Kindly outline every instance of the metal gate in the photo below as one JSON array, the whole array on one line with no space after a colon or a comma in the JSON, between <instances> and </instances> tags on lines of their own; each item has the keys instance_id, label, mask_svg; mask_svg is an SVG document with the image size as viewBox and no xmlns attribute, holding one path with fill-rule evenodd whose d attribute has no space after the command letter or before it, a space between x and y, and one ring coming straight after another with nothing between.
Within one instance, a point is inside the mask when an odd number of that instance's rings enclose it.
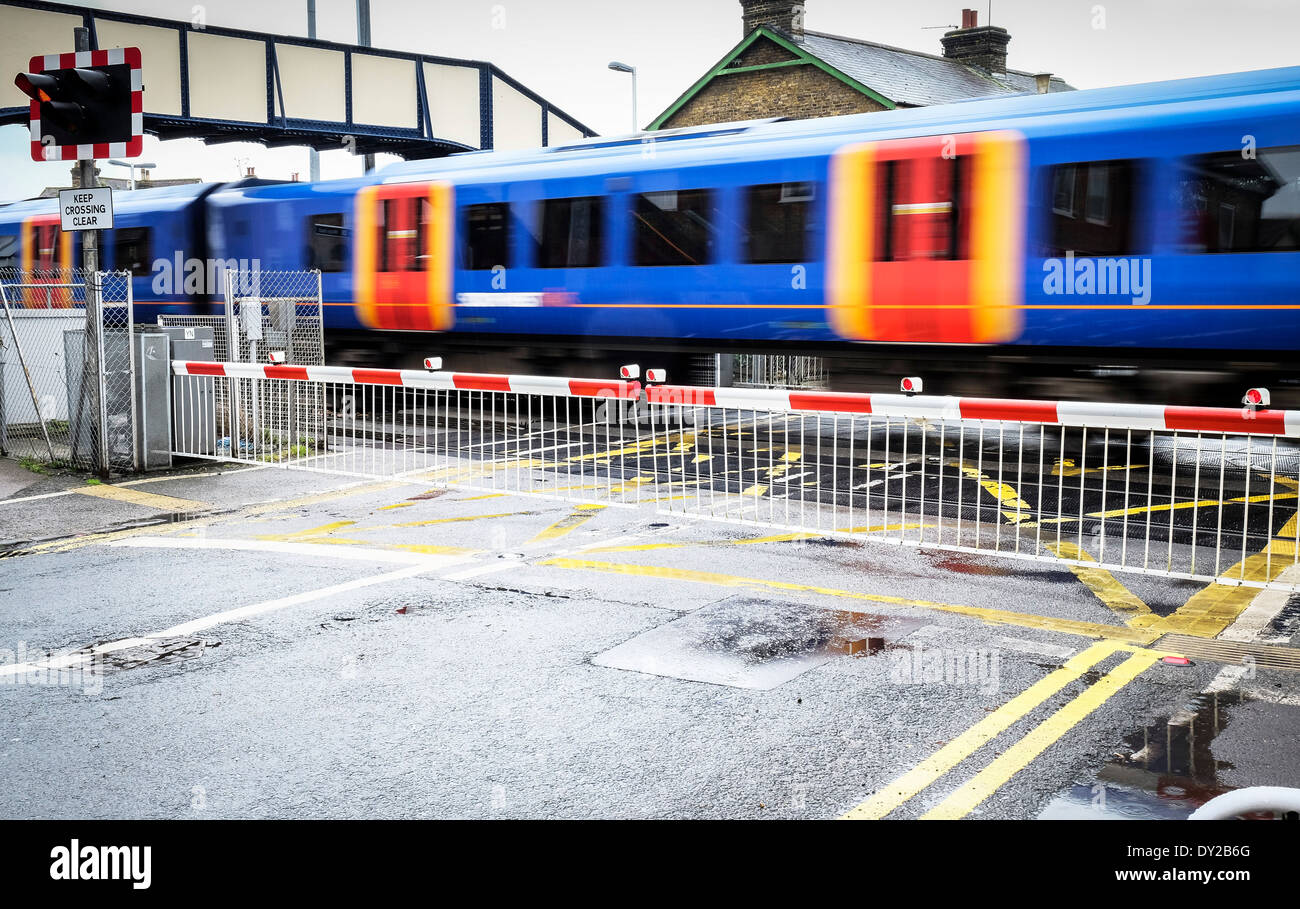
<instances>
[{"instance_id":1,"label":"metal gate","mask_svg":"<svg viewBox=\"0 0 1300 909\"><path fill-rule=\"evenodd\" d=\"M135 406L136 355L132 341L133 303L129 272L85 272L75 269L43 271L0 270L0 303L4 314L0 324L0 450L12 457L91 470L134 470L138 467Z\"/></svg>"},{"instance_id":2,"label":"metal gate","mask_svg":"<svg viewBox=\"0 0 1300 909\"><path fill-rule=\"evenodd\" d=\"M651 385L622 381L337 368L176 363L178 419L212 445L179 447L175 453L376 477L415 476L437 483L494 491L549 495L604 505L653 501L663 513L812 535L825 535L1261 588L1298 589L1296 514L1300 477L1300 411L1176 407ZM195 404L224 384L229 406L206 416ZM284 407L296 388L314 403L311 409Z\"/></svg>"}]
</instances>

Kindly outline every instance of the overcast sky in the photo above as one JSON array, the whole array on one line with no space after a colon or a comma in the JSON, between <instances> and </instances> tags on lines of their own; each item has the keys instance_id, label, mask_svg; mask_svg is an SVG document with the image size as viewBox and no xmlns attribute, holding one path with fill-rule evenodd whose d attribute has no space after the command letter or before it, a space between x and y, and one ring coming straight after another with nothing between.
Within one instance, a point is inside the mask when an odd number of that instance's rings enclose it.
<instances>
[{"instance_id":1,"label":"overcast sky","mask_svg":"<svg viewBox=\"0 0 1300 909\"><path fill-rule=\"evenodd\" d=\"M373 44L378 47L489 61L601 134L628 131L630 120L630 77L607 70L609 60L622 60L639 67L640 121L644 127L742 38L740 2L732 0L371 0ZM1050 71L1083 88L1300 64L1300 0L993 0L991 22L1010 31L1009 67L1033 72ZM962 0L806 0L806 26L810 28L938 54L943 27L960 23ZM261 176L287 178L295 171L307 176L306 149L268 149L245 143L205 147L197 140L158 141L147 136L141 160L159 164L154 176L233 180L242 166L253 165ZM286 35L306 35L306 0L211 0L203 5L208 24ZM68 179L67 164L31 162L26 126L0 127L0 200L22 199ZM318 38L355 43L355 0L317 0ZM195 0L93 0L82 5L185 21L194 16ZM326 179L361 173L361 161L340 150L322 154L322 174ZM977 2L981 25L990 21L988 0ZM105 173L126 175L124 169L103 164Z\"/></svg>"}]
</instances>

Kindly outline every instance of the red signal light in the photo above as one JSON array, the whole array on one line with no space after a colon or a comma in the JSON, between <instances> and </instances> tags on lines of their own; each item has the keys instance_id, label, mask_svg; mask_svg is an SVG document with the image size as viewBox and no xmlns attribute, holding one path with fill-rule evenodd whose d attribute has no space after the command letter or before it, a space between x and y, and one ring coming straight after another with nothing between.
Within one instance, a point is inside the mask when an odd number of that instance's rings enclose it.
<instances>
[{"instance_id":1,"label":"red signal light","mask_svg":"<svg viewBox=\"0 0 1300 909\"><path fill-rule=\"evenodd\" d=\"M1271 396L1268 388L1258 387L1249 389L1245 394L1242 400L1243 404L1251 407L1258 406L1266 407L1270 406L1271 400Z\"/></svg>"},{"instance_id":2,"label":"red signal light","mask_svg":"<svg viewBox=\"0 0 1300 909\"><path fill-rule=\"evenodd\" d=\"M56 81L53 77L40 74L20 73L15 77L14 84L25 94L34 100L44 103L50 102L53 98L48 91L56 87Z\"/></svg>"}]
</instances>

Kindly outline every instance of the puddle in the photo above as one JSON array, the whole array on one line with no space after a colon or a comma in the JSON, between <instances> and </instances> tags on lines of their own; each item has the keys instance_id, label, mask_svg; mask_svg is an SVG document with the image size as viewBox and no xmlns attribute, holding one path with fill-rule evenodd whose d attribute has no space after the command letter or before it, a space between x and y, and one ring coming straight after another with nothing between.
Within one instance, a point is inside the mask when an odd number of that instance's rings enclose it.
<instances>
[{"instance_id":1,"label":"puddle","mask_svg":"<svg viewBox=\"0 0 1300 909\"><path fill-rule=\"evenodd\" d=\"M1283 643L1296 634L1300 632L1300 593L1291 597L1286 604L1270 622L1266 632L1270 641L1274 643Z\"/></svg>"},{"instance_id":2,"label":"puddle","mask_svg":"<svg viewBox=\"0 0 1300 909\"><path fill-rule=\"evenodd\" d=\"M1233 769L1233 764L1215 758L1210 746L1228 725L1237 708L1249 702L1237 691L1200 694L1172 715L1135 731L1098 774L1094 784L1076 784L1056 796L1038 817L1042 819L1095 819L1184 820L1196 809L1214 797L1237 787L1223 782L1222 774Z\"/></svg>"},{"instance_id":3,"label":"puddle","mask_svg":"<svg viewBox=\"0 0 1300 909\"><path fill-rule=\"evenodd\" d=\"M839 538L817 537L812 538L783 541L792 544L812 545L835 548L861 548L862 544L857 541Z\"/></svg>"},{"instance_id":4,"label":"puddle","mask_svg":"<svg viewBox=\"0 0 1300 909\"><path fill-rule=\"evenodd\" d=\"M934 568L961 574L979 576L1031 578L1036 582L1066 583L1074 581L1073 575L1067 571L1034 571L1031 575L1027 573L1031 570L1026 565L1004 564L995 564L985 560L974 560L951 554L928 550L922 550L930 559Z\"/></svg>"},{"instance_id":5,"label":"puddle","mask_svg":"<svg viewBox=\"0 0 1300 909\"><path fill-rule=\"evenodd\" d=\"M916 619L821 609L811 606L746 597L732 597L650 630L593 658L596 665L688 680L759 690L770 690L838 656L870 656L913 631L923 623Z\"/></svg>"}]
</instances>

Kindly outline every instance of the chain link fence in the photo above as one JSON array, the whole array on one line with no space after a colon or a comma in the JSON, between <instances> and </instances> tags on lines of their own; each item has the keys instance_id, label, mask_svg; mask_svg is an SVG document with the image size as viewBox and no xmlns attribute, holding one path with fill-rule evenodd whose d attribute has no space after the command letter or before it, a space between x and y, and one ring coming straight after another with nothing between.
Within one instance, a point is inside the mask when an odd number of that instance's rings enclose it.
<instances>
[{"instance_id":1,"label":"chain link fence","mask_svg":"<svg viewBox=\"0 0 1300 909\"><path fill-rule=\"evenodd\" d=\"M324 365L324 355L322 283L320 271L241 271L229 269L222 273L222 289L225 301L222 312L213 314L160 314L155 324L164 328L209 328L213 334L213 355L217 362L274 363L282 353L284 363L296 365Z\"/></svg>"},{"instance_id":2,"label":"chain link fence","mask_svg":"<svg viewBox=\"0 0 1300 909\"><path fill-rule=\"evenodd\" d=\"M241 271L229 269L222 274L224 307L219 315L161 315L157 323L163 327L210 328L213 334L213 355L216 362L318 366L324 363L322 279L320 271ZM326 409L326 397L322 387L277 383L245 383L218 383L208 386L220 431L210 438L189 439L187 444L211 455L236 456L271 439L294 439L291 450L316 444L310 433L300 439L302 428L318 425ZM195 391L177 382L172 392L177 396Z\"/></svg>"},{"instance_id":3,"label":"chain link fence","mask_svg":"<svg viewBox=\"0 0 1300 909\"><path fill-rule=\"evenodd\" d=\"M136 368L132 339L133 309L130 275L124 272L87 273L80 269L28 270L0 268L0 304L4 309L0 328L0 451L8 456L47 464L101 471L136 469L137 449L134 388Z\"/></svg>"}]
</instances>

